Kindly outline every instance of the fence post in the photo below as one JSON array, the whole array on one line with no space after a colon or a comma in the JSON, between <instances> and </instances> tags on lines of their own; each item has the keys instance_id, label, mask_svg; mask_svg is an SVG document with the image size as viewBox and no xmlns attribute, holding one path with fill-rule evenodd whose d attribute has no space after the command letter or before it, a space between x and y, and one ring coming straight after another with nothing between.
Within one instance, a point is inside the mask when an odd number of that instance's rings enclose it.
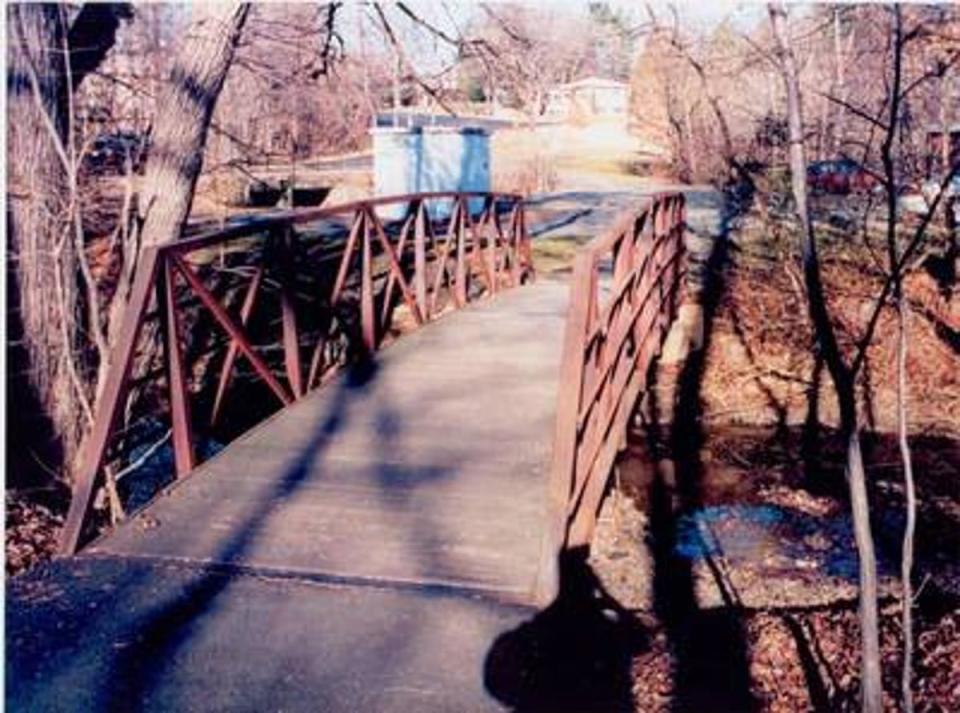
<instances>
[{"instance_id":1,"label":"fence post","mask_svg":"<svg viewBox=\"0 0 960 713\"><path fill-rule=\"evenodd\" d=\"M192 470L195 464L193 445L191 416L182 345L179 313L177 308L175 276L170 264L166 259L162 259L157 278L157 296L167 368L168 393L170 404L173 448L176 474L177 478L183 478Z\"/></svg>"},{"instance_id":2,"label":"fence post","mask_svg":"<svg viewBox=\"0 0 960 713\"><path fill-rule=\"evenodd\" d=\"M288 225L276 232L271 237L277 244L280 266L282 323L285 366L288 382L294 398L299 398L303 393L299 337L296 313L295 265L296 237L292 227Z\"/></svg>"},{"instance_id":3,"label":"fence post","mask_svg":"<svg viewBox=\"0 0 960 713\"><path fill-rule=\"evenodd\" d=\"M424 321L428 321L430 317L427 301L426 250L426 223L427 219L425 202L417 199L415 209L414 244L414 259L415 265L414 286L417 304Z\"/></svg>"}]
</instances>

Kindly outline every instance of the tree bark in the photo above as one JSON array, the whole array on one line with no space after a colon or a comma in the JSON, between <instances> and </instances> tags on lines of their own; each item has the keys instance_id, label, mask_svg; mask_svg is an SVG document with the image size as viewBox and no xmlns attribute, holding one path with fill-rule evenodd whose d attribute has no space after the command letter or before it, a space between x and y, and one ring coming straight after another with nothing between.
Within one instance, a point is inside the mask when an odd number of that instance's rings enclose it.
<instances>
[{"instance_id":1,"label":"tree bark","mask_svg":"<svg viewBox=\"0 0 960 713\"><path fill-rule=\"evenodd\" d=\"M17 403L31 402L35 407L20 410L11 423L25 452L36 448L69 471L86 424L83 415L89 412L89 380L83 364L82 311L84 300L77 286L77 269L82 263L83 237L77 213L75 175L77 157L72 148L71 92L100 64L114 43L121 18L130 17L130 7L124 4L84 5L68 30L66 23L67 11L62 4L21 4L8 6L8 236L12 268L9 274L17 289L11 291L12 308L8 321L14 347L8 347L13 367L8 384ZM46 423L29 422L30 410L42 415ZM99 324L86 326L88 332L99 333Z\"/></svg>"},{"instance_id":2,"label":"tree bark","mask_svg":"<svg viewBox=\"0 0 960 713\"><path fill-rule=\"evenodd\" d=\"M847 444L847 465L846 470L854 532L859 561L861 651L861 705L864 713L882 713L882 687L880 661L876 558L870 522L865 471L860 443L855 386L855 375L847 365L840 351L826 305L819 268L815 236L806 195L806 164L801 96L798 71L786 27L786 9L780 4L770 4L769 13L787 97L790 149L789 153L792 190L802 227L801 249L809 311L819 351L824 360L835 386L840 407L841 429Z\"/></svg>"},{"instance_id":3,"label":"tree bark","mask_svg":"<svg viewBox=\"0 0 960 713\"><path fill-rule=\"evenodd\" d=\"M189 27L184 47L158 100L158 114L154 123L143 185L144 189L139 201L140 241L142 245L155 245L177 240L190 211L196 182L202 167L203 154L210 121L249 11L249 5L244 2L192 7L196 17Z\"/></svg>"},{"instance_id":4,"label":"tree bark","mask_svg":"<svg viewBox=\"0 0 960 713\"><path fill-rule=\"evenodd\" d=\"M7 324L15 338L19 336L19 350L11 354L13 371L10 383L15 398L34 396L41 411L47 415L61 461L69 463L79 442L79 424L76 394L68 375L77 339L75 312L76 303L75 256L67 227L67 167L55 148L67 133L67 103L66 69L62 49L66 31L62 8L55 4L14 4L7 7L8 37L8 113L7 117L8 163L8 237L15 291ZM17 370L25 372L26 380L18 378ZM41 445L27 442L28 447Z\"/></svg>"},{"instance_id":5,"label":"tree bark","mask_svg":"<svg viewBox=\"0 0 960 713\"><path fill-rule=\"evenodd\" d=\"M897 405L898 439L904 471L906 522L902 544L901 569L902 591L901 616L904 644L901 689L904 713L912 713L914 709L912 689L913 629L913 598L912 577L917 508L917 496L908 436L907 407L907 354L908 346L907 309L903 299L902 288L898 286L896 297L898 316L897 380Z\"/></svg>"}]
</instances>

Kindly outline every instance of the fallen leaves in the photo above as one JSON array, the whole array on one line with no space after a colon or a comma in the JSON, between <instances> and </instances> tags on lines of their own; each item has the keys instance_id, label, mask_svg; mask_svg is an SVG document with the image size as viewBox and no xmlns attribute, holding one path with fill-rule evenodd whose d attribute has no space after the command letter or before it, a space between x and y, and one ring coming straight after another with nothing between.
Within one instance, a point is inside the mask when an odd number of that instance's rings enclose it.
<instances>
[{"instance_id":1,"label":"fallen leaves","mask_svg":"<svg viewBox=\"0 0 960 713\"><path fill-rule=\"evenodd\" d=\"M62 517L43 505L33 502L24 495L14 491L6 493L6 536L5 541L6 571L8 575L13 575L31 567L41 561L49 559L56 552L58 536L63 523Z\"/></svg>"}]
</instances>

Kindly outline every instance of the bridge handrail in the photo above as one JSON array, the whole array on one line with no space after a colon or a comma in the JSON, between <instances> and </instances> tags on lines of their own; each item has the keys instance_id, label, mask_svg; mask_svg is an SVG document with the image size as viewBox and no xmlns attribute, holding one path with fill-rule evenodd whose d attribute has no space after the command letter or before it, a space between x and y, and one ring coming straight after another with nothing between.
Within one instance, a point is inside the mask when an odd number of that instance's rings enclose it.
<instances>
[{"instance_id":1,"label":"bridge handrail","mask_svg":"<svg viewBox=\"0 0 960 713\"><path fill-rule=\"evenodd\" d=\"M172 250L180 253L189 252L216 244L246 237L274 229L320 221L344 215L354 214L362 208L373 208L435 200L481 199L493 198L498 201L519 203L523 201L521 194L493 192L429 192L381 197L348 202L330 206L284 210L256 216L249 221L217 229L206 230L163 246L163 250Z\"/></svg>"},{"instance_id":2,"label":"bridge handrail","mask_svg":"<svg viewBox=\"0 0 960 713\"><path fill-rule=\"evenodd\" d=\"M561 367L548 498L549 522L543 543L536 596L545 603L555 595L558 587L558 559L562 552L589 546L601 501L616 454L624 445L628 420L646 383L649 366L659 352L678 307L683 273L685 208L684 195L675 193L646 198L637 209L619 214L611 229L581 248L575 255Z\"/></svg>"},{"instance_id":3,"label":"bridge handrail","mask_svg":"<svg viewBox=\"0 0 960 713\"><path fill-rule=\"evenodd\" d=\"M201 359L184 345L189 320L207 319L207 333L219 328L229 339L206 350L207 365L214 349L223 355L210 416L211 430L218 419L238 357L243 356L284 407L324 381L346 358L378 350L397 313L420 325L477 298L532 279L534 272L522 196L507 193L435 192L378 198L323 208L288 211L192 236L177 242L143 249L105 381L97 402L93 428L85 444L60 545L61 554L72 554L80 544L93 499L127 402L134 364L149 364L157 339L164 350L166 393L154 398L169 405L174 462L177 478L185 477L197 463L193 430L198 420L191 410L190 378L199 383L196 373ZM256 305L272 298L278 303L282 333L278 341L284 362L275 369L249 334L249 321ZM340 241L324 236L312 239L293 228L347 216ZM315 338L306 377L302 359L306 331L297 327L307 313L313 319ZM213 256L210 249L255 236L256 241ZM378 209L400 205L399 218L391 221L378 217ZM303 285L312 280L316 288L309 294L314 309L306 311ZM149 335L143 326L153 315L159 328ZM242 304L226 304L242 293ZM501 213L507 213L507 227L502 224ZM213 372L200 365L203 376ZM203 282L212 275L214 285Z\"/></svg>"}]
</instances>

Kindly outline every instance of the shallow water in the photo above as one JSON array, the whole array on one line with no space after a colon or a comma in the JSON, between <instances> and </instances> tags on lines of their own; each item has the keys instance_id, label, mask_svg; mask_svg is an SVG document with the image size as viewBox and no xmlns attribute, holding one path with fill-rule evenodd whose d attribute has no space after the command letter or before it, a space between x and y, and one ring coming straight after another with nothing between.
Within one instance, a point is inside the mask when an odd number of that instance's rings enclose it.
<instances>
[{"instance_id":1,"label":"shallow water","mask_svg":"<svg viewBox=\"0 0 960 713\"><path fill-rule=\"evenodd\" d=\"M715 431L696 457L686 452L675 462L668 450L641 432L633 433L628 449L618 463L621 486L639 510L647 515L655 538L667 536L672 545L671 555L694 564L710 558L721 558L730 567L747 566L764 575L829 577L855 582L859 571L851 520L841 494L813 495L802 488L803 467L795 453L796 443L773 442L769 428L727 427ZM899 512L886 512L874 515L874 530L881 574L896 574L904 519ZM653 512L667 501L669 512ZM652 457L653 450L661 454L659 459Z\"/></svg>"}]
</instances>

